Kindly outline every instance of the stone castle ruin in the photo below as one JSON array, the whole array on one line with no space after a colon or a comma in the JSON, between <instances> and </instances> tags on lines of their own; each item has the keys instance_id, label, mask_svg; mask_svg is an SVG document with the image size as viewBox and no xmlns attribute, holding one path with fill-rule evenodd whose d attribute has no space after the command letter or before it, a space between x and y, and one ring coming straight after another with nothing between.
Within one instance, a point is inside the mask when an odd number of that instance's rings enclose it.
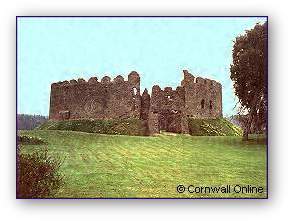
<instances>
[{"instance_id":1,"label":"stone castle ruin","mask_svg":"<svg viewBox=\"0 0 290 221\"><path fill-rule=\"evenodd\" d=\"M160 133L161 130L177 133L188 133L188 118L196 118L200 119L207 118L215 118L222 117L222 88L221 84L213 80L193 77L187 70L183 70L184 78L175 90L170 87L166 87L162 90L158 85L153 85L151 97L146 89L140 94L140 77L138 73L134 71L129 74L127 82L119 75L111 81L110 77L106 76L99 81L95 76L86 81L83 79L73 80L55 83L51 84L50 104L49 119L54 120L93 119L99 119L103 120L114 119L126 119L133 118L140 119L147 130L148 134Z\"/></svg>"}]
</instances>

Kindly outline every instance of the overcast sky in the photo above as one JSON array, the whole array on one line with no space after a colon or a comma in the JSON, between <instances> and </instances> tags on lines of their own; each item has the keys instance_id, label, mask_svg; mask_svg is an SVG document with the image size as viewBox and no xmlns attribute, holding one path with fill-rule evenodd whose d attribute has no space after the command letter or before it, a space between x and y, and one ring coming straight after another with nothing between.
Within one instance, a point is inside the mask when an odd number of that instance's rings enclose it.
<instances>
[{"instance_id":1,"label":"overcast sky","mask_svg":"<svg viewBox=\"0 0 290 221\"><path fill-rule=\"evenodd\" d=\"M148 88L150 93L153 85L157 84L163 87L168 86L177 87L182 79L182 70L187 69L194 75L213 79L219 81L223 86L223 114L227 116L235 113L234 107L237 101L234 95L229 69L232 60L231 53L235 37L245 33L245 30L253 28L256 23L264 23L267 18L258 18L252 17L250 18L18 18L18 113L49 115L49 105L50 84L59 81L82 78L87 80L94 75L101 79L105 74L113 78L120 74L126 79L128 74L134 70L140 74L141 80L141 89Z\"/></svg>"}]
</instances>

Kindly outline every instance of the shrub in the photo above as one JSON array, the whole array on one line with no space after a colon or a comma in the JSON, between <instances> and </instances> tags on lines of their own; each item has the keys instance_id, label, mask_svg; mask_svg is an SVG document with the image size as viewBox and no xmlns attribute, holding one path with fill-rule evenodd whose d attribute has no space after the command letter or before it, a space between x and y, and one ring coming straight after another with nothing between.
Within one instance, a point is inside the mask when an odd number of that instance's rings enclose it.
<instances>
[{"instance_id":1,"label":"shrub","mask_svg":"<svg viewBox=\"0 0 290 221\"><path fill-rule=\"evenodd\" d=\"M38 145L45 144L46 142L40 138L27 136L28 135L19 135L18 137L17 135L18 143L21 144L34 145Z\"/></svg>"},{"instance_id":2,"label":"shrub","mask_svg":"<svg viewBox=\"0 0 290 221\"><path fill-rule=\"evenodd\" d=\"M63 184L63 176L59 173L59 169L61 165L61 161L58 159L54 159L49 156L47 150L40 152L29 154L22 154L19 147L17 153L17 191L16 189L17 198L51 198Z\"/></svg>"}]
</instances>

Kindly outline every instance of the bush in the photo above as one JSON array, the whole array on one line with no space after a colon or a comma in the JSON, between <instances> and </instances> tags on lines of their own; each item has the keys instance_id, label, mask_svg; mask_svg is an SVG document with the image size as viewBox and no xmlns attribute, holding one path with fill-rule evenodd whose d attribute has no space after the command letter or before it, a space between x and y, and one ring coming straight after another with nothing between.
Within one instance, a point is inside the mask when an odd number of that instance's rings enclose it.
<instances>
[{"instance_id":1,"label":"bush","mask_svg":"<svg viewBox=\"0 0 290 221\"><path fill-rule=\"evenodd\" d=\"M17 153L17 198L52 198L57 191L63 184L63 176L59 173L59 169L61 165L61 161L58 159L54 159L49 156L47 150L38 153L26 154L21 153L20 148L18 148Z\"/></svg>"},{"instance_id":2,"label":"bush","mask_svg":"<svg viewBox=\"0 0 290 221\"><path fill-rule=\"evenodd\" d=\"M40 138L27 136L28 135L19 135L18 137L17 135L18 143L21 144L34 145L38 145L45 144L46 142Z\"/></svg>"}]
</instances>

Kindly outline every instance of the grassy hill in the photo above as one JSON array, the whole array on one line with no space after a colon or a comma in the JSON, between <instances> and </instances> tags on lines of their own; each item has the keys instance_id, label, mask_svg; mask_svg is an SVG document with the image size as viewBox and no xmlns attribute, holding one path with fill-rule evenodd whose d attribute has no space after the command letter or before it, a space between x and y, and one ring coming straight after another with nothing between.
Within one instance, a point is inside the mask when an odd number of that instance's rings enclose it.
<instances>
[{"instance_id":1,"label":"grassy hill","mask_svg":"<svg viewBox=\"0 0 290 221\"><path fill-rule=\"evenodd\" d=\"M41 130L59 130L76 131L80 131L90 133L111 134L118 135L122 134L123 135L141 135L145 134L145 129L142 124L142 121L138 119L131 119L109 120L86 119L80 119L78 120L53 121L50 120L41 125L36 129Z\"/></svg>"},{"instance_id":2,"label":"grassy hill","mask_svg":"<svg viewBox=\"0 0 290 221\"><path fill-rule=\"evenodd\" d=\"M91 133L109 134L120 135L145 135L146 133L145 128L141 120L137 119L106 120L86 119L81 119L77 120L55 121L48 121L38 127L37 129L44 130L56 130L79 131ZM196 136L242 136L242 129L223 118L218 118L216 119L188 119L189 127L189 134Z\"/></svg>"},{"instance_id":3,"label":"grassy hill","mask_svg":"<svg viewBox=\"0 0 290 221\"><path fill-rule=\"evenodd\" d=\"M70 197L77 198L86 197L90 198L147 197L199 197L266 197L266 193L254 194L218 193L220 194L177 193L176 188L180 183L184 185L205 186L234 185L238 184L243 185L261 186L266 189L266 147L263 139L258 139L242 142L240 137L216 136L192 136L176 134L162 134L152 137L107 135L69 131L45 130L36 130L32 131L20 131L21 135L40 138L46 143L42 145L23 145L23 153L29 153L46 149L51 156L60 157L64 160L60 170L65 176L65 186L59 190L57 197Z\"/></svg>"},{"instance_id":4,"label":"grassy hill","mask_svg":"<svg viewBox=\"0 0 290 221\"><path fill-rule=\"evenodd\" d=\"M241 136L242 134L242 129L224 118L210 119L194 119L190 118L189 121L189 132L191 135L198 136Z\"/></svg>"}]
</instances>

